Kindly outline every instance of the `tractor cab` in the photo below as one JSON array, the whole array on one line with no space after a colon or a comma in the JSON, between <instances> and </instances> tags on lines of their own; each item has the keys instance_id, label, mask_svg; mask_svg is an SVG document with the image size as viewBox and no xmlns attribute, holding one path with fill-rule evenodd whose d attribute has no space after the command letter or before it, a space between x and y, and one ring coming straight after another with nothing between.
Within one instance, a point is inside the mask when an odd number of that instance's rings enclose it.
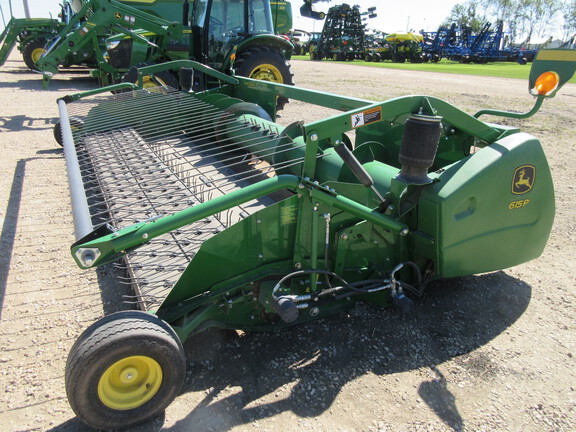
<instances>
[{"instance_id":1,"label":"tractor cab","mask_svg":"<svg viewBox=\"0 0 576 432\"><path fill-rule=\"evenodd\" d=\"M270 35L274 33L274 29L269 0L196 0L193 6L191 20L192 31L194 44L193 49L193 57L200 61L208 64L217 69L221 69L235 46L250 37L257 35Z\"/></svg>"}]
</instances>

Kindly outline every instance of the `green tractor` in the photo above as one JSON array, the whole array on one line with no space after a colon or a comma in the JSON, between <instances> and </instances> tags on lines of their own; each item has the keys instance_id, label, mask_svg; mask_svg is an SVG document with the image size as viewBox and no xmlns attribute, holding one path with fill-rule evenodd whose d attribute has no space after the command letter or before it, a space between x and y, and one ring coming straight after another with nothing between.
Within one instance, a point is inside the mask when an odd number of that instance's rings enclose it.
<instances>
[{"instance_id":1,"label":"green tractor","mask_svg":"<svg viewBox=\"0 0 576 432\"><path fill-rule=\"evenodd\" d=\"M46 52L49 47L58 42L67 34L78 28L85 19L86 15L93 13L91 5L86 6L88 2L84 0L67 0L61 6L61 11L59 15L59 20L40 18L12 18L4 30L0 38L0 66L4 64L15 44L22 53L25 64L32 70L38 70L36 63ZM161 9L151 1L119 0L121 2L145 11L160 18L160 9L164 18L173 21L181 20L182 6L182 0L163 0ZM70 52L66 57L61 59L60 67L68 67L74 65L81 65L89 67L97 67L98 63L93 46L88 44L80 50L76 49ZM101 44L105 43L106 38L112 35L108 31L104 31L93 40ZM79 11L83 11L83 16L73 24L69 25L71 21Z\"/></svg>"},{"instance_id":2,"label":"green tractor","mask_svg":"<svg viewBox=\"0 0 576 432\"><path fill-rule=\"evenodd\" d=\"M25 63L31 70L37 70L36 63L45 52L47 43L52 39L58 35L74 15L82 6L82 0L72 0L64 2L61 6L61 11L59 15L59 19L47 18L18 18L12 17L8 23L0 36L0 66L4 65L14 46L21 52Z\"/></svg>"},{"instance_id":3,"label":"green tractor","mask_svg":"<svg viewBox=\"0 0 576 432\"><path fill-rule=\"evenodd\" d=\"M211 0L179 1L161 0L139 1L91 0L77 13L67 26L48 48L46 53L39 59L38 66L44 77L44 86L59 70L59 66L67 64L82 52L91 57L92 74L104 85L133 80L135 72L132 68L175 60L191 59L228 74L235 73L243 76L293 85L293 74L288 61L291 55L292 45L282 37L275 35L270 0ZM150 85L177 85L176 78L167 73L147 78ZM196 83L200 86L204 85L201 74L197 74Z\"/></svg>"}]
</instances>

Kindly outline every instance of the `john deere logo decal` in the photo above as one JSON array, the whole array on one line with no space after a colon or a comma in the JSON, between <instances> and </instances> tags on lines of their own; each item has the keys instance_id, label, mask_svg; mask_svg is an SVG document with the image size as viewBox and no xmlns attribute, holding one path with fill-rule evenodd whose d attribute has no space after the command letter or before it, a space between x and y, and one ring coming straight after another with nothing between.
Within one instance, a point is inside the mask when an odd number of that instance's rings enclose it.
<instances>
[{"instance_id":1,"label":"john deere logo decal","mask_svg":"<svg viewBox=\"0 0 576 432\"><path fill-rule=\"evenodd\" d=\"M122 14L119 12L115 12L114 16L115 16L116 19L120 19L122 18Z\"/></svg>"},{"instance_id":2,"label":"john deere logo decal","mask_svg":"<svg viewBox=\"0 0 576 432\"><path fill-rule=\"evenodd\" d=\"M512 184L512 193L517 195L526 193L530 191L534 185L536 168L532 165L523 165L515 169Z\"/></svg>"}]
</instances>

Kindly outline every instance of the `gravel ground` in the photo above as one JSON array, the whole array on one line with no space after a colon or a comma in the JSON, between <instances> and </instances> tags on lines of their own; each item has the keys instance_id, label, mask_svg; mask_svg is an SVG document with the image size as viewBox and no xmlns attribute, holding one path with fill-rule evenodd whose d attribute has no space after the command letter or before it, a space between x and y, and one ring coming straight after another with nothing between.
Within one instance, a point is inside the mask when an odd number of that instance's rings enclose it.
<instances>
[{"instance_id":1,"label":"gravel ground","mask_svg":"<svg viewBox=\"0 0 576 432\"><path fill-rule=\"evenodd\" d=\"M541 138L555 179L557 210L552 236L541 259L503 271L436 282L417 303L414 316L402 316L396 311L360 304L348 314L269 334L234 334L210 331L186 342L189 363L186 382L181 393L162 416L133 431L489 431L576 431L576 413L574 277L571 268L576 261L575 149L576 85L570 84L535 117L526 121L508 121ZM47 91L41 91L41 76L28 72L17 53L0 70L0 150L0 226L0 423L5 431L90 431L74 416L64 391L64 368L69 348L83 329L103 315L126 307L119 302L126 289L119 282L112 266L94 271L80 271L69 256L69 245L74 241L63 154L52 138L52 126L57 116L56 98L96 86L79 68L57 76ZM427 94L442 98L472 113L484 107L527 111L533 104L524 81L387 70L344 64L293 61L298 86L377 100L408 94ZM325 118L326 112L290 102L280 122Z\"/></svg>"}]
</instances>

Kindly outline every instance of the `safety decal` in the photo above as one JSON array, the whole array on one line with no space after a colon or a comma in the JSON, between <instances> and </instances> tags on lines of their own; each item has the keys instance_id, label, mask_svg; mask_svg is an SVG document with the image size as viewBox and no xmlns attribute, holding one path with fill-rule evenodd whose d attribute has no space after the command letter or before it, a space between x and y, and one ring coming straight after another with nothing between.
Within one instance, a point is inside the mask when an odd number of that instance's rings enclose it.
<instances>
[{"instance_id":1,"label":"safety decal","mask_svg":"<svg viewBox=\"0 0 576 432\"><path fill-rule=\"evenodd\" d=\"M288 225L296 222L297 220L297 207L295 206L286 206L288 207L283 207L279 210L281 210L280 215L281 224L284 225Z\"/></svg>"},{"instance_id":2,"label":"safety decal","mask_svg":"<svg viewBox=\"0 0 576 432\"><path fill-rule=\"evenodd\" d=\"M536 170L535 166L531 165L523 165L516 168L514 172L512 183L512 193L518 195L523 194L529 192L533 188L535 180Z\"/></svg>"},{"instance_id":3,"label":"safety decal","mask_svg":"<svg viewBox=\"0 0 576 432\"><path fill-rule=\"evenodd\" d=\"M352 128L357 128L363 126L382 120L382 107L376 107L364 111L359 113L351 114L351 122Z\"/></svg>"}]
</instances>

